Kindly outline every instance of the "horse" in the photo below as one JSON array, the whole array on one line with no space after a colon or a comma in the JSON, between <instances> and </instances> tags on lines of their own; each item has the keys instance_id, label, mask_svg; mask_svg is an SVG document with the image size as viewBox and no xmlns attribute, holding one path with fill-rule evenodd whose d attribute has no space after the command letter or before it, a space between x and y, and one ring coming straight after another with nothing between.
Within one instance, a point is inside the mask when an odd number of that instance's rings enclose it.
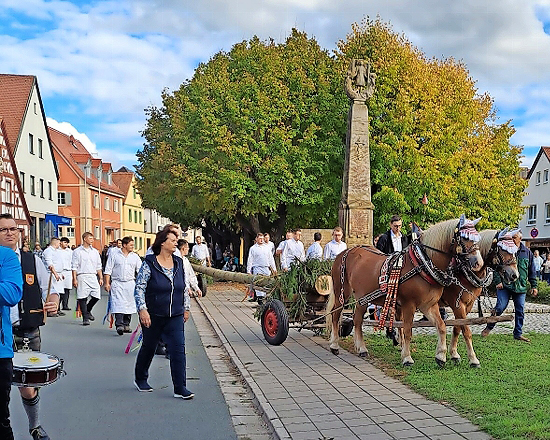
<instances>
[{"instance_id":1,"label":"horse","mask_svg":"<svg viewBox=\"0 0 550 440\"><path fill-rule=\"evenodd\" d=\"M488 267L500 273L505 282L510 283L516 280L519 276L515 257L513 252L509 252L511 248L498 245L503 240L512 238L507 228L501 231L497 230L484 230L480 232L479 248L484 264L480 271L472 273L468 270L458 271L457 277L460 284L453 284L444 288L440 302L440 306L450 305L456 319L466 318L483 289L492 281L492 274L488 275ZM454 326L449 349L451 360L456 363L460 362L461 358L457 350L458 340L461 330L465 341L470 366L476 368L481 365L475 353L472 343L472 333L468 325L462 325Z\"/></svg>"},{"instance_id":2,"label":"horse","mask_svg":"<svg viewBox=\"0 0 550 440\"><path fill-rule=\"evenodd\" d=\"M434 225L425 231L420 238L412 243L402 252L388 256L371 247L356 247L348 249L337 256L332 267L333 290L327 305L327 311L332 313L327 316L327 325L331 327L330 347L332 354L339 354L339 336L338 329L342 308L353 293L357 301L354 313L354 344L359 356L365 357L368 353L363 336L362 326L364 314L369 303L384 305L385 290L382 294L379 282L383 275L380 270L391 257L402 258L402 267L401 272L407 274L400 278L396 294L397 303L400 307L403 318L403 340L401 350L402 365L409 366L414 363L410 353L410 342L412 334L412 324L415 311L419 308L438 330L438 342L435 358L440 367L446 363L446 327L439 313L438 303L443 291L444 285L450 283L448 268L454 257L478 272L484 264L477 246L479 235L475 229L475 224L480 220L468 221L463 214L460 219L449 220Z\"/></svg>"}]
</instances>

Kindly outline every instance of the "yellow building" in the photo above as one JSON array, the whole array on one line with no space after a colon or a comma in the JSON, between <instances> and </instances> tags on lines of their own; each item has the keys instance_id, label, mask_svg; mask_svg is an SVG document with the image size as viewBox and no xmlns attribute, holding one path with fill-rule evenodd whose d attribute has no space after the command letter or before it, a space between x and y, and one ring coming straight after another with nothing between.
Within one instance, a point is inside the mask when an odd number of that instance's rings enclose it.
<instances>
[{"instance_id":1,"label":"yellow building","mask_svg":"<svg viewBox=\"0 0 550 440\"><path fill-rule=\"evenodd\" d=\"M134 251L143 258L147 249L147 243L145 229L145 223L144 210L141 198L135 187L136 180L134 173L124 166L116 172L111 175L114 182L126 195L123 203L122 218L123 222L122 237L129 236L133 237L135 246Z\"/></svg>"}]
</instances>

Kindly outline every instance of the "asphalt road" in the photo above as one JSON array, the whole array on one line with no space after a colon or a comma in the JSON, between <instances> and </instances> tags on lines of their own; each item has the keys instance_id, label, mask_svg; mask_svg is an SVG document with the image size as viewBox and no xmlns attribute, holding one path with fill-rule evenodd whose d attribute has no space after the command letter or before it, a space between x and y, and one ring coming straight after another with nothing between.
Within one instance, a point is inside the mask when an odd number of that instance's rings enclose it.
<instances>
[{"instance_id":1,"label":"asphalt road","mask_svg":"<svg viewBox=\"0 0 550 440\"><path fill-rule=\"evenodd\" d=\"M101 324L101 318L105 312L106 298L102 299L93 310L96 321L85 328L72 314L57 318L49 318L42 330L42 352L50 353L64 359L67 375L56 382L41 389L41 423L53 440L120 440L189 439L229 440L237 438L231 420L227 406L192 319L185 325L188 388L195 393L195 399L188 401L174 398L169 369L169 360L157 355L151 365L149 382L154 389L153 393L138 393L133 384L133 369L137 350L128 354L124 353L130 335L117 336L115 330ZM11 394L11 420L16 439L29 439L27 418L17 389L13 386ZM134 315L132 325L134 329L138 318ZM74 309L74 298L70 304Z\"/></svg>"}]
</instances>

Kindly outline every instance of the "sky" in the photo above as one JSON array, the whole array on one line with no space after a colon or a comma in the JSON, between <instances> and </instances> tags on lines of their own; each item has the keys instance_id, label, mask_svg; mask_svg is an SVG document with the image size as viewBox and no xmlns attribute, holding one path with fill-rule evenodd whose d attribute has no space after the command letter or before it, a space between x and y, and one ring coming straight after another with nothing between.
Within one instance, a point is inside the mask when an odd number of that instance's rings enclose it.
<instances>
[{"instance_id":1,"label":"sky","mask_svg":"<svg viewBox=\"0 0 550 440\"><path fill-rule=\"evenodd\" d=\"M199 62L206 62L217 52L230 50L233 45L256 35L262 39L272 38L279 42L284 41L294 27L317 39L321 46L331 51L351 30L351 24L368 16L373 19L379 16L429 56L462 60L477 83L478 91L493 96L499 124L512 119L516 131L511 142L525 147L523 165L530 166L540 147L550 145L550 0L262 0L8 0L0 0L0 73L36 75L49 125L76 137L103 160L111 162L115 170L124 165L130 167L137 163L135 154L143 145L142 131L146 120L145 108L161 105L161 94L164 89L175 90L192 75Z\"/></svg>"}]
</instances>

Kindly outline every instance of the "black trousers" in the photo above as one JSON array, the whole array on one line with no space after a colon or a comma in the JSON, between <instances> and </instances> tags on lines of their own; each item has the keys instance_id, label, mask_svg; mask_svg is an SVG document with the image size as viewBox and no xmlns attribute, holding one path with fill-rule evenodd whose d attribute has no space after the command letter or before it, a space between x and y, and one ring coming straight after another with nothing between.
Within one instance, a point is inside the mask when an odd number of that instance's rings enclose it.
<instances>
[{"instance_id":1,"label":"black trousers","mask_svg":"<svg viewBox=\"0 0 550 440\"><path fill-rule=\"evenodd\" d=\"M131 320L132 315L130 314L115 313L115 327L122 326L130 326Z\"/></svg>"},{"instance_id":2,"label":"black trousers","mask_svg":"<svg viewBox=\"0 0 550 440\"><path fill-rule=\"evenodd\" d=\"M13 440L14 438L9 419L9 408L10 394L13 375L13 366L11 358L1 358L0 361L0 439L5 440Z\"/></svg>"}]
</instances>

